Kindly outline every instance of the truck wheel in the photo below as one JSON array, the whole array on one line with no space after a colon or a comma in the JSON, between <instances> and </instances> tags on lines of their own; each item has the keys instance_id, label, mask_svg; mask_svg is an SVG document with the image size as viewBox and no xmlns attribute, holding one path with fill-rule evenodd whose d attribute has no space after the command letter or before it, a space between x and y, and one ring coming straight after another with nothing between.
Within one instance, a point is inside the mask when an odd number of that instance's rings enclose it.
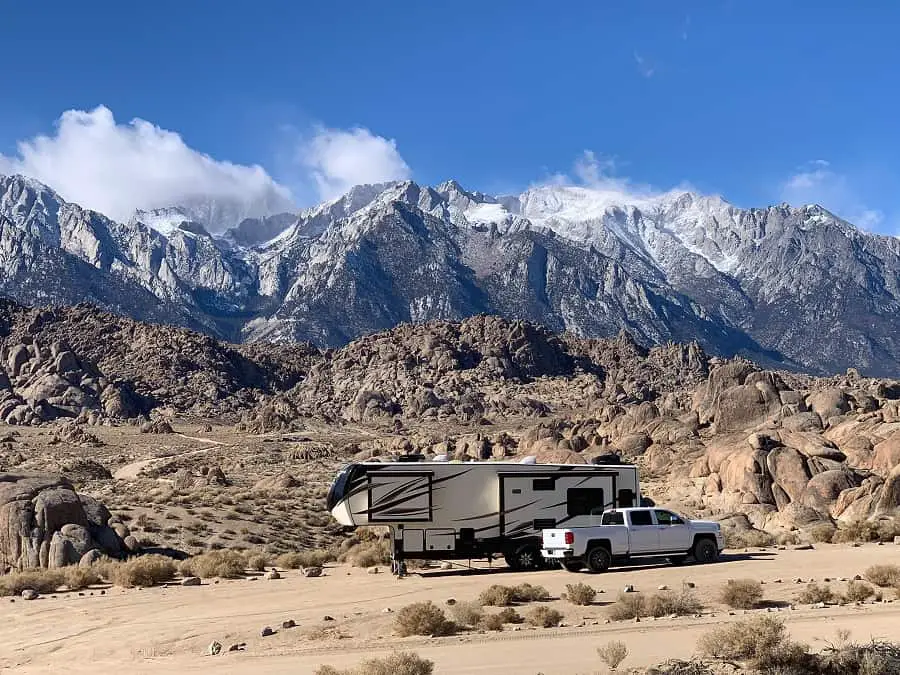
<instances>
[{"instance_id":1,"label":"truck wheel","mask_svg":"<svg viewBox=\"0 0 900 675\"><path fill-rule=\"evenodd\" d=\"M707 538L697 539L693 548L693 556L696 561L700 563L710 563L715 562L718 558L718 551L716 543L710 539Z\"/></svg>"},{"instance_id":2,"label":"truck wheel","mask_svg":"<svg viewBox=\"0 0 900 675\"><path fill-rule=\"evenodd\" d=\"M518 548L511 553L504 554L504 558L508 566L515 571L524 571L540 569L543 565L543 559L538 548L532 544L527 544Z\"/></svg>"},{"instance_id":3,"label":"truck wheel","mask_svg":"<svg viewBox=\"0 0 900 675\"><path fill-rule=\"evenodd\" d=\"M612 561L610 552L605 548L598 546L588 551L586 558L586 563L589 570L594 573L601 573L607 571Z\"/></svg>"},{"instance_id":4,"label":"truck wheel","mask_svg":"<svg viewBox=\"0 0 900 675\"><path fill-rule=\"evenodd\" d=\"M575 560L566 560L561 563L564 569L569 572L576 573L581 571L584 565L581 561Z\"/></svg>"}]
</instances>

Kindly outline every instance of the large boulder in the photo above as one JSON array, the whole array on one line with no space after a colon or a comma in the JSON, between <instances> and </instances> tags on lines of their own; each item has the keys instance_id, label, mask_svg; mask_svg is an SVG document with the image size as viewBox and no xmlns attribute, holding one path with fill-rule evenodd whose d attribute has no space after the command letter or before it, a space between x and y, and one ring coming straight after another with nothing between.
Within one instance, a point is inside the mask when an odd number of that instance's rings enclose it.
<instances>
[{"instance_id":1,"label":"large boulder","mask_svg":"<svg viewBox=\"0 0 900 675\"><path fill-rule=\"evenodd\" d=\"M88 509L68 480L59 476L1 473L0 478L0 567L18 569L41 567L54 567L78 562L85 553L94 548L100 548L110 556L120 555L121 543L108 525L108 511L98 503L85 497Z\"/></svg>"},{"instance_id":2,"label":"large boulder","mask_svg":"<svg viewBox=\"0 0 900 675\"><path fill-rule=\"evenodd\" d=\"M850 409L848 397L841 389L835 388L831 388L818 391L811 394L807 397L807 404L811 410L817 413L824 422L833 417L837 417L847 413Z\"/></svg>"}]
</instances>

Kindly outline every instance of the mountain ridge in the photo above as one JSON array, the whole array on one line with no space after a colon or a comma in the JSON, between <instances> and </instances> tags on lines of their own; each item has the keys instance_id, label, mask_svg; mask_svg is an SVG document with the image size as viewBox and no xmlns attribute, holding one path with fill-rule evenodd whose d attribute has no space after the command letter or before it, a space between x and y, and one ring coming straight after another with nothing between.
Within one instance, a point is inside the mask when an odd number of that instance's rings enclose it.
<instances>
[{"instance_id":1,"label":"mountain ridge","mask_svg":"<svg viewBox=\"0 0 900 675\"><path fill-rule=\"evenodd\" d=\"M455 320L482 313L539 321L552 330L605 338L625 329L643 344L696 340L713 354L749 356L759 362L823 373L857 367L874 374L900 373L900 344L893 335L900 322L900 240L865 233L818 206L741 209L718 197L682 191L638 196L628 204L620 194L585 186L540 185L517 196L495 196L468 190L452 179L432 188L405 181L355 187L341 197L300 212L247 219L223 234L213 234L180 207L139 214L122 224L63 200L51 189L29 178L0 176L0 293L27 304L89 302L135 318L184 326L233 341L310 341L324 347L340 346L361 335L408 322Z\"/></svg>"}]
</instances>

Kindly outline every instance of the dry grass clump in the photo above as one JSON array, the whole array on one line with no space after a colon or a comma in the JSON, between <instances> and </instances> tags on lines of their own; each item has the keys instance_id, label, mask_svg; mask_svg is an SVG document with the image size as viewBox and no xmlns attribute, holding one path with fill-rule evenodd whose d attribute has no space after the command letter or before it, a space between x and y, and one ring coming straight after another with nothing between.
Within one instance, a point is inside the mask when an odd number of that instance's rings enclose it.
<instances>
[{"instance_id":1,"label":"dry grass clump","mask_svg":"<svg viewBox=\"0 0 900 675\"><path fill-rule=\"evenodd\" d=\"M832 543L863 543L880 540L878 527L874 522L863 520L859 520L841 524L834 532L832 538Z\"/></svg>"},{"instance_id":2,"label":"dry grass clump","mask_svg":"<svg viewBox=\"0 0 900 675\"><path fill-rule=\"evenodd\" d=\"M546 588L542 586L537 586L527 583L523 583L513 587L513 599L518 602L523 602L544 601L549 599L550 595Z\"/></svg>"},{"instance_id":3,"label":"dry grass clump","mask_svg":"<svg viewBox=\"0 0 900 675\"><path fill-rule=\"evenodd\" d=\"M145 587L171 580L176 572L176 565L172 559L158 554L149 554L132 558L123 562L110 561L96 565L103 578L115 585L128 588L135 587Z\"/></svg>"},{"instance_id":4,"label":"dry grass clump","mask_svg":"<svg viewBox=\"0 0 900 675\"><path fill-rule=\"evenodd\" d=\"M412 652L399 652L383 658L366 660L356 668L348 669L338 669L332 666L321 666L315 671L315 675L431 675L434 671L434 663Z\"/></svg>"},{"instance_id":5,"label":"dry grass clump","mask_svg":"<svg viewBox=\"0 0 900 675\"><path fill-rule=\"evenodd\" d=\"M582 606L586 606L592 604L598 592L588 584L580 583L566 585L566 599L573 604Z\"/></svg>"},{"instance_id":6,"label":"dry grass clump","mask_svg":"<svg viewBox=\"0 0 900 675\"><path fill-rule=\"evenodd\" d=\"M511 607L504 607L496 616L502 617L503 623L514 624L523 624L524 619L516 610Z\"/></svg>"},{"instance_id":7,"label":"dry grass clump","mask_svg":"<svg viewBox=\"0 0 900 675\"><path fill-rule=\"evenodd\" d=\"M493 606L508 606L518 602L526 603L536 601L543 601L549 599L550 595L546 588L532 585L527 582L513 587L496 584L490 586L479 595L479 601L482 605Z\"/></svg>"},{"instance_id":8,"label":"dry grass clump","mask_svg":"<svg viewBox=\"0 0 900 675\"><path fill-rule=\"evenodd\" d=\"M476 626L484 619L484 611L480 603L472 601L462 601L452 605L450 611L455 622L461 626L472 628Z\"/></svg>"},{"instance_id":9,"label":"dry grass clump","mask_svg":"<svg viewBox=\"0 0 900 675\"><path fill-rule=\"evenodd\" d=\"M686 589L678 593L666 591L651 595L647 600L647 611L649 615L654 617L673 616L682 616L696 614L702 610L703 606L693 593Z\"/></svg>"},{"instance_id":10,"label":"dry grass clump","mask_svg":"<svg viewBox=\"0 0 900 675\"><path fill-rule=\"evenodd\" d=\"M278 556L275 560L276 565L284 569L297 569L305 567L320 567L327 563L335 560L334 554L330 551L323 549L312 549L308 550L288 552Z\"/></svg>"},{"instance_id":11,"label":"dry grass clump","mask_svg":"<svg viewBox=\"0 0 900 675\"><path fill-rule=\"evenodd\" d=\"M75 591L83 589L101 582L101 577L98 571L92 567L68 566L62 569L65 585L71 590Z\"/></svg>"},{"instance_id":12,"label":"dry grass clump","mask_svg":"<svg viewBox=\"0 0 900 675\"><path fill-rule=\"evenodd\" d=\"M240 552L228 550L217 550L191 557L181 562L179 566L180 573L184 576L195 576L203 578L224 578L228 579L239 578L245 576L247 560Z\"/></svg>"},{"instance_id":13,"label":"dry grass clump","mask_svg":"<svg viewBox=\"0 0 900 675\"><path fill-rule=\"evenodd\" d=\"M752 529L748 530L739 530L733 529L726 532L726 547L734 549L737 548L762 548L774 545L775 541L774 537L765 531Z\"/></svg>"},{"instance_id":14,"label":"dry grass clump","mask_svg":"<svg viewBox=\"0 0 900 675\"><path fill-rule=\"evenodd\" d=\"M869 585L864 582L853 580L848 583L847 589L845 595L846 600L850 602L862 602L876 595L875 590Z\"/></svg>"},{"instance_id":15,"label":"dry grass clump","mask_svg":"<svg viewBox=\"0 0 900 675\"><path fill-rule=\"evenodd\" d=\"M838 601L838 597L828 585L822 585L812 582L807 585L797 597L797 601L803 604L832 603Z\"/></svg>"},{"instance_id":16,"label":"dry grass clump","mask_svg":"<svg viewBox=\"0 0 900 675\"><path fill-rule=\"evenodd\" d=\"M57 569L31 569L0 575L0 596L20 595L23 590L30 589L43 594L51 593L57 590L66 581L63 572Z\"/></svg>"},{"instance_id":17,"label":"dry grass clump","mask_svg":"<svg viewBox=\"0 0 900 675\"><path fill-rule=\"evenodd\" d=\"M735 661L750 661L762 658L778 650L786 642L786 633L783 621L767 616L756 616L745 620L726 623L714 629L700 638L697 646L703 654L714 658Z\"/></svg>"},{"instance_id":18,"label":"dry grass clump","mask_svg":"<svg viewBox=\"0 0 900 675\"><path fill-rule=\"evenodd\" d=\"M395 620L395 626L399 635L403 637L414 635L439 636L450 635L456 632L456 624L448 620L442 609L436 606L431 601L414 603L401 608L397 613Z\"/></svg>"},{"instance_id":19,"label":"dry grass clump","mask_svg":"<svg viewBox=\"0 0 900 675\"><path fill-rule=\"evenodd\" d=\"M678 593L664 591L647 597L640 593L621 593L616 602L609 606L607 610L611 620L618 621L639 618L646 616L660 617L673 615L680 616L695 614L702 610L702 604L690 590L686 589Z\"/></svg>"},{"instance_id":20,"label":"dry grass clump","mask_svg":"<svg viewBox=\"0 0 900 675\"><path fill-rule=\"evenodd\" d=\"M391 547L389 542L385 540L376 540L374 541L366 541L354 544L341 554L338 559L343 562L348 562L355 567L367 568L379 565L388 565L391 561Z\"/></svg>"},{"instance_id":21,"label":"dry grass clump","mask_svg":"<svg viewBox=\"0 0 900 675\"><path fill-rule=\"evenodd\" d=\"M752 579L732 579L727 581L721 592L720 598L722 602L730 607L740 609L750 609L756 607L763 597L763 590L760 582Z\"/></svg>"},{"instance_id":22,"label":"dry grass clump","mask_svg":"<svg viewBox=\"0 0 900 675\"><path fill-rule=\"evenodd\" d=\"M813 542L820 543L830 543L833 541L836 531L836 527L829 522L821 522L810 527L807 531L808 536Z\"/></svg>"},{"instance_id":23,"label":"dry grass clump","mask_svg":"<svg viewBox=\"0 0 900 675\"><path fill-rule=\"evenodd\" d=\"M530 611L526 616L527 622L534 626L547 628L557 626L563 620L563 615L557 610L544 606L537 606Z\"/></svg>"},{"instance_id":24,"label":"dry grass clump","mask_svg":"<svg viewBox=\"0 0 900 675\"><path fill-rule=\"evenodd\" d=\"M245 554L246 558L246 567L251 570L256 571L264 571L265 568L272 565L272 561L269 555L264 552L248 552Z\"/></svg>"},{"instance_id":25,"label":"dry grass clump","mask_svg":"<svg viewBox=\"0 0 900 675\"><path fill-rule=\"evenodd\" d=\"M485 630L494 631L502 631L505 623L502 616L498 613L496 614L490 614L483 616L479 623L479 627Z\"/></svg>"},{"instance_id":26,"label":"dry grass clump","mask_svg":"<svg viewBox=\"0 0 900 675\"><path fill-rule=\"evenodd\" d=\"M612 671L616 671L618 667L624 660L627 656L628 650L624 642L618 641L611 641L602 646L597 649L597 653L603 663Z\"/></svg>"},{"instance_id":27,"label":"dry grass clump","mask_svg":"<svg viewBox=\"0 0 900 675\"><path fill-rule=\"evenodd\" d=\"M863 575L865 579L879 587L900 587L900 566L893 564L884 564L882 565L875 565L868 568Z\"/></svg>"}]
</instances>

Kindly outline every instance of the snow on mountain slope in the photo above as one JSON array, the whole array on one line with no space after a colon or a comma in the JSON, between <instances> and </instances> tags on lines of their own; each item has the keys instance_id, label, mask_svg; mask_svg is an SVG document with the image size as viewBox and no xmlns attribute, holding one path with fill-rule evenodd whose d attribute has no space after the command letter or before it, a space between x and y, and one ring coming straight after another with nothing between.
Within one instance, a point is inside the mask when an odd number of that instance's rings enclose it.
<instances>
[{"instance_id":1,"label":"snow on mountain slope","mask_svg":"<svg viewBox=\"0 0 900 675\"><path fill-rule=\"evenodd\" d=\"M819 207L740 209L717 197L686 192L628 195L612 190L556 185L534 187L517 196L494 197L448 181L433 188L406 181L356 187L340 198L298 213L244 219L223 234L208 225L211 209L200 219L188 205L142 212L122 224L61 200L51 189L23 177L0 177L0 291L23 302L92 302L119 312L201 328L229 339L311 340L321 345L339 345L363 333L404 322L456 318L484 312L531 319L581 335L609 335L626 329L643 343L695 339L715 353L744 353L759 360L831 371L856 366L874 373L900 373L900 240L863 233Z\"/></svg>"}]
</instances>

